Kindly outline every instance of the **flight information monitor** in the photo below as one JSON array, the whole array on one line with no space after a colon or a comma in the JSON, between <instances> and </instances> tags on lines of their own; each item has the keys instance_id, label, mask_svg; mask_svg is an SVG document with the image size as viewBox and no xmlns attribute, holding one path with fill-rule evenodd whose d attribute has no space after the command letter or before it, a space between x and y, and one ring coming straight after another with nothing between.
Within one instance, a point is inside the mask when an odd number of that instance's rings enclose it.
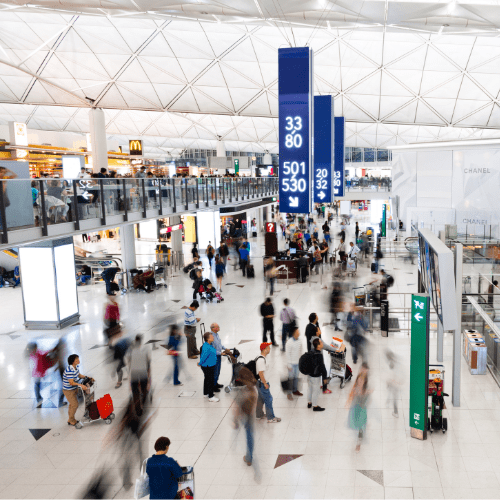
<instances>
[{"instance_id":1,"label":"flight information monitor","mask_svg":"<svg viewBox=\"0 0 500 500\"><path fill-rule=\"evenodd\" d=\"M278 50L279 78L279 175L280 184L279 193L279 211L287 213L310 213L312 209L312 192L313 146L311 138L313 135L313 109L312 80L313 54L311 48L284 48Z\"/></svg>"}]
</instances>

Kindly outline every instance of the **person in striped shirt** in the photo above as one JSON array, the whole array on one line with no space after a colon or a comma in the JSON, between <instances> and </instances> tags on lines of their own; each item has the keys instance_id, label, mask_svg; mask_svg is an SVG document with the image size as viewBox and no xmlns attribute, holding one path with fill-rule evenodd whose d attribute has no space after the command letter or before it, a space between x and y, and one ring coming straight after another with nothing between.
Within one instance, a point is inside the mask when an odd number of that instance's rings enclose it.
<instances>
[{"instance_id":1,"label":"person in striped shirt","mask_svg":"<svg viewBox=\"0 0 500 500\"><path fill-rule=\"evenodd\" d=\"M75 415L78 408L77 387L79 387L84 391L89 388L77 381L86 378L86 376L79 373L79 365L80 362L78 354L73 354L68 357L68 365L63 374L63 393L69 403L68 414L69 419L67 424L70 425L75 426L77 422Z\"/></svg>"},{"instance_id":2,"label":"person in striped shirt","mask_svg":"<svg viewBox=\"0 0 500 500\"><path fill-rule=\"evenodd\" d=\"M200 318L196 318L195 311L199 308L199 304L197 300L193 300L189 308L185 310L184 327L184 333L186 337L187 341L187 354L189 359L196 359L200 352L197 347L196 342L196 325L200 320Z\"/></svg>"}]
</instances>

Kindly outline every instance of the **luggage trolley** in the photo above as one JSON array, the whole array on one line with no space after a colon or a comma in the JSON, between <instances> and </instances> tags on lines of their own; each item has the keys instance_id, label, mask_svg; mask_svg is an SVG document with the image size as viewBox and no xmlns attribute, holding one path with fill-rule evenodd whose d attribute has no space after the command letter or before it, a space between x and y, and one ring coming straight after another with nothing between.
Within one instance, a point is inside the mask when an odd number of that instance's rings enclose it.
<instances>
[{"instance_id":1,"label":"luggage trolley","mask_svg":"<svg viewBox=\"0 0 500 500\"><path fill-rule=\"evenodd\" d=\"M429 406L430 413L427 424L427 428L431 433L435 430L440 430L445 434L447 430L447 418L443 416L443 410L445 406L444 397L449 395L444 392L444 377L445 371L443 365L429 365L429 380L428 397L431 397L431 406Z\"/></svg>"},{"instance_id":2,"label":"luggage trolley","mask_svg":"<svg viewBox=\"0 0 500 500\"><path fill-rule=\"evenodd\" d=\"M328 351L330 355L331 362L330 369L330 378L335 378L337 377L341 379L340 386L341 390L344 386L346 381L349 381L352 377L352 373L346 362L346 349L344 345L342 350L337 352L333 351ZM337 345L332 344L332 348L333 347L337 348Z\"/></svg>"},{"instance_id":3,"label":"luggage trolley","mask_svg":"<svg viewBox=\"0 0 500 500\"><path fill-rule=\"evenodd\" d=\"M227 356L228 361L232 366L232 376L230 384L224 388L225 392L228 393L232 390L242 385L238 380L239 370L245 365L241 360L241 353L234 347L231 351L231 355Z\"/></svg>"},{"instance_id":4,"label":"luggage trolley","mask_svg":"<svg viewBox=\"0 0 500 500\"><path fill-rule=\"evenodd\" d=\"M113 405L110 395L107 394L95 402L95 392L97 384L96 384L95 380L87 377L82 381L83 385L87 385L90 389L88 391L84 391L78 386L79 395L83 397L85 405L85 412L82 419L75 424L75 429L81 429L86 424L92 423L102 419L106 424L110 424L115 417Z\"/></svg>"}]
</instances>

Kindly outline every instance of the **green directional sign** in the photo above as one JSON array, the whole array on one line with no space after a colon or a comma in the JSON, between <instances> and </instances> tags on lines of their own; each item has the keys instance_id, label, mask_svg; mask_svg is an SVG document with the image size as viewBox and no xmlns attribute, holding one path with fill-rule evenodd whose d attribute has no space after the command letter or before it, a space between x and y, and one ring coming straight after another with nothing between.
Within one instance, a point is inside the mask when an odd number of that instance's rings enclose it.
<instances>
[{"instance_id":1,"label":"green directional sign","mask_svg":"<svg viewBox=\"0 0 500 500\"><path fill-rule=\"evenodd\" d=\"M386 237L387 220L386 221L387 215L387 205L385 204L383 205L382 220L381 235L382 237Z\"/></svg>"},{"instance_id":2,"label":"green directional sign","mask_svg":"<svg viewBox=\"0 0 500 500\"><path fill-rule=\"evenodd\" d=\"M410 390L409 423L412 437L423 440L427 438L428 404L429 360L429 296L426 294L412 294L411 319L411 353L410 376Z\"/></svg>"},{"instance_id":3,"label":"green directional sign","mask_svg":"<svg viewBox=\"0 0 500 500\"><path fill-rule=\"evenodd\" d=\"M234 167L236 175L238 172L239 174L239 159L234 159Z\"/></svg>"}]
</instances>

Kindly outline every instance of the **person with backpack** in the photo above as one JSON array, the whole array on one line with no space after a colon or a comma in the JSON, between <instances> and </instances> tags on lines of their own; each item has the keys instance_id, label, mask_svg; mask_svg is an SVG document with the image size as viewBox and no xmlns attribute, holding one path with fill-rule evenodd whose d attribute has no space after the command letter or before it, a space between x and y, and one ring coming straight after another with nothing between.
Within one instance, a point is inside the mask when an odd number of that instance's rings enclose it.
<instances>
[{"instance_id":1,"label":"person with backpack","mask_svg":"<svg viewBox=\"0 0 500 500\"><path fill-rule=\"evenodd\" d=\"M219 289L219 292L222 292L222 280L224 275L226 271L226 267L219 255L216 255L215 260L215 265L216 277Z\"/></svg>"},{"instance_id":2,"label":"person with backpack","mask_svg":"<svg viewBox=\"0 0 500 500\"><path fill-rule=\"evenodd\" d=\"M326 410L318 405L318 400L321 388L328 383L326 367L325 367L322 350L323 348L323 341L319 338L315 338L312 343L313 349L305 355L307 360L306 367L307 367L308 389L308 401L307 408L313 408L313 411L323 411Z\"/></svg>"},{"instance_id":3,"label":"person with backpack","mask_svg":"<svg viewBox=\"0 0 500 500\"><path fill-rule=\"evenodd\" d=\"M267 382L265 374L266 370L266 358L270 351L271 343L263 342L260 346L261 355L254 360L247 364L247 366L254 374L258 382L258 398L256 410L256 418L261 419L267 417L267 423L280 423L282 419L275 416L273 408L273 398L270 391L270 384ZM264 404L266 409L266 414L263 413L263 408Z\"/></svg>"},{"instance_id":4,"label":"person with backpack","mask_svg":"<svg viewBox=\"0 0 500 500\"><path fill-rule=\"evenodd\" d=\"M212 267L212 259L213 261L215 251L209 240L209 243L206 250L206 254L208 259L210 268Z\"/></svg>"},{"instance_id":5,"label":"person with backpack","mask_svg":"<svg viewBox=\"0 0 500 500\"><path fill-rule=\"evenodd\" d=\"M290 401L294 400L292 395L299 396L304 396L298 389L299 366L299 362L302 351L302 344L299 339L300 335L300 329L296 326L292 329L290 337L287 341L286 346L286 356L289 378L289 384L291 384L287 397Z\"/></svg>"}]
</instances>

